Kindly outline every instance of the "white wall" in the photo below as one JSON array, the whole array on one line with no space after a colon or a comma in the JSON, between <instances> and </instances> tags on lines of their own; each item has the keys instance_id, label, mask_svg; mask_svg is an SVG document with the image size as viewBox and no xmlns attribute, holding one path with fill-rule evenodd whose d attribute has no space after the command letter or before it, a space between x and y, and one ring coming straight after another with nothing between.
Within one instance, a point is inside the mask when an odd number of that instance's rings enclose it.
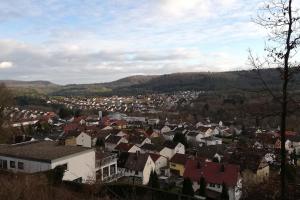
<instances>
[{"instance_id":1,"label":"white wall","mask_svg":"<svg viewBox=\"0 0 300 200\"><path fill-rule=\"evenodd\" d=\"M76 140L76 144L80 146L86 147L90 147L88 148L92 147L92 141L91 136L90 136L87 134L83 132L81 134L77 136Z\"/></svg>"},{"instance_id":2,"label":"white wall","mask_svg":"<svg viewBox=\"0 0 300 200\"><path fill-rule=\"evenodd\" d=\"M174 150L174 154L178 153L181 154L185 154L185 146L183 144L179 143L178 143Z\"/></svg>"},{"instance_id":3,"label":"white wall","mask_svg":"<svg viewBox=\"0 0 300 200\"><path fill-rule=\"evenodd\" d=\"M148 184L151 172L154 170L155 170L155 165L153 161L149 155L143 171L143 185L144 185Z\"/></svg>"},{"instance_id":4,"label":"white wall","mask_svg":"<svg viewBox=\"0 0 300 200\"><path fill-rule=\"evenodd\" d=\"M155 165L155 170L158 175L160 175L161 171L160 173L160 169L167 166L167 158L162 156L161 156L156 160Z\"/></svg>"},{"instance_id":5,"label":"white wall","mask_svg":"<svg viewBox=\"0 0 300 200\"><path fill-rule=\"evenodd\" d=\"M161 155L168 158L169 159L171 159L173 157L174 153L174 151L173 150L166 147L165 147L160 151L160 155Z\"/></svg>"},{"instance_id":6,"label":"white wall","mask_svg":"<svg viewBox=\"0 0 300 200\"><path fill-rule=\"evenodd\" d=\"M141 150L138 146L134 145L132 147L128 152L131 153L136 153L138 150L140 153Z\"/></svg>"},{"instance_id":7,"label":"white wall","mask_svg":"<svg viewBox=\"0 0 300 200\"><path fill-rule=\"evenodd\" d=\"M0 156L0 160L7 160L7 169L16 172L34 173L38 172L47 171L54 168L59 165L68 164L68 169L64 175L63 180L68 180L72 181L78 178L82 177L83 182L91 181L95 181L95 151L91 149L81 153L75 154L57 159L52 161L52 163L43 162L39 161L35 161L23 159ZM24 162L24 169L18 169L18 162ZM10 168L10 161L15 161L15 168Z\"/></svg>"},{"instance_id":8,"label":"white wall","mask_svg":"<svg viewBox=\"0 0 300 200\"><path fill-rule=\"evenodd\" d=\"M22 159L9 157L1 156L0 155L0 159L3 160L7 160L7 169L16 172L34 173L39 172L46 171L51 169L51 163L36 161ZM24 164L24 169L18 169L18 162L23 162ZM15 163L15 168L10 168L10 161L14 161Z\"/></svg>"},{"instance_id":9,"label":"white wall","mask_svg":"<svg viewBox=\"0 0 300 200\"><path fill-rule=\"evenodd\" d=\"M96 177L95 162L95 151L91 149L85 152L83 152L66 157L61 158L56 160L53 160L51 166L52 169L59 165L68 164L68 168L64 175L63 180L67 180L72 181L76 179L81 177L83 182L95 181Z\"/></svg>"}]
</instances>

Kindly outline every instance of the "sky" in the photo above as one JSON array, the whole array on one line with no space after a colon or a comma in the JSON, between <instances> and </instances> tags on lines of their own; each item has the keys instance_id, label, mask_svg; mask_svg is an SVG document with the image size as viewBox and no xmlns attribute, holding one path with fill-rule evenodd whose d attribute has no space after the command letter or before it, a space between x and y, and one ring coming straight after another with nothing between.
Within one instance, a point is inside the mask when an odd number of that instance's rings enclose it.
<instances>
[{"instance_id":1,"label":"sky","mask_svg":"<svg viewBox=\"0 0 300 200\"><path fill-rule=\"evenodd\" d=\"M148 75L181 72L209 72L247 69L248 48L260 55L264 48L265 32L251 20L256 17L258 8L261 1L255 0L99 0L1 0L0 7L0 79L27 80L46 80L61 84L106 82L132 75Z\"/></svg>"}]
</instances>

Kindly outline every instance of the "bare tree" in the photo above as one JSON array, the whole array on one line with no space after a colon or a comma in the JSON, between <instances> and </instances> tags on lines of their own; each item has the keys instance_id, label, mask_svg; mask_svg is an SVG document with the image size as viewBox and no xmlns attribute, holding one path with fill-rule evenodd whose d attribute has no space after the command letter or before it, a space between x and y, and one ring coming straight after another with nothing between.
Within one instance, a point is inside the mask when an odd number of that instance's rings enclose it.
<instances>
[{"instance_id":1,"label":"bare tree","mask_svg":"<svg viewBox=\"0 0 300 200\"><path fill-rule=\"evenodd\" d=\"M295 7L292 0L270 0L263 5L259 11L255 22L265 28L268 32L268 38L265 49L267 55L262 59L255 57L250 51L249 59L251 64L258 73L263 68L277 68L280 74L281 82L281 87L278 92L273 90L275 89L271 87L260 77L264 86L270 93L281 105L280 122L281 148L281 199L285 199L286 191L286 151L285 146L286 138L285 134L286 130L286 120L288 113L288 104L293 101L290 95L289 83L293 81L294 75L299 71L300 65L296 60L297 58L297 49L300 43L300 16L298 11Z\"/></svg>"},{"instance_id":2,"label":"bare tree","mask_svg":"<svg viewBox=\"0 0 300 200\"><path fill-rule=\"evenodd\" d=\"M8 88L3 84L0 84L0 142L6 142L9 136L9 129L4 127L4 123L7 121L6 117L4 113L5 108L11 105L12 105L12 95Z\"/></svg>"}]
</instances>

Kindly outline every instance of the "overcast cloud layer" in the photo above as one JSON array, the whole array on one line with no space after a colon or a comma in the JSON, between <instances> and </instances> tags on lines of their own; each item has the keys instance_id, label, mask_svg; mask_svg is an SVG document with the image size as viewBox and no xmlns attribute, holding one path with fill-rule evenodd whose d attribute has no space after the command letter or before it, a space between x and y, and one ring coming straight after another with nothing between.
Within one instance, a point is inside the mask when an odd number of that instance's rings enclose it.
<instances>
[{"instance_id":1,"label":"overcast cloud layer","mask_svg":"<svg viewBox=\"0 0 300 200\"><path fill-rule=\"evenodd\" d=\"M177 72L225 71L245 68L247 56L247 49L250 48L259 53L263 48L264 31L251 22L251 17L255 17L259 0L125 0L10 0L0 2L0 79L35 80L47 80L62 84L73 83L86 83L110 81L130 75L143 74L161 74Z\"/></svg>"}]
</instances>

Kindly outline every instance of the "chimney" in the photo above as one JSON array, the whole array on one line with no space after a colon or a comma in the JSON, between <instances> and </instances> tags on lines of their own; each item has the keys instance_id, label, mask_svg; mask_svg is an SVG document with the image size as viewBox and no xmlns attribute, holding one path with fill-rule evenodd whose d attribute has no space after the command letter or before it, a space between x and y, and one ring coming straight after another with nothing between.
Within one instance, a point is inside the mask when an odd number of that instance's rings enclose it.
<instances>
[{"instance_id":1,"label":"chimney","mask_svg":"<svg viewBox=\"0 0 300 200\"><path fill-rule=\"evenodd\" d=\"M99 110L98 114L99 120L102 120L103 115L101 110L100 112Z\"/></svg>"}]
</instances>

